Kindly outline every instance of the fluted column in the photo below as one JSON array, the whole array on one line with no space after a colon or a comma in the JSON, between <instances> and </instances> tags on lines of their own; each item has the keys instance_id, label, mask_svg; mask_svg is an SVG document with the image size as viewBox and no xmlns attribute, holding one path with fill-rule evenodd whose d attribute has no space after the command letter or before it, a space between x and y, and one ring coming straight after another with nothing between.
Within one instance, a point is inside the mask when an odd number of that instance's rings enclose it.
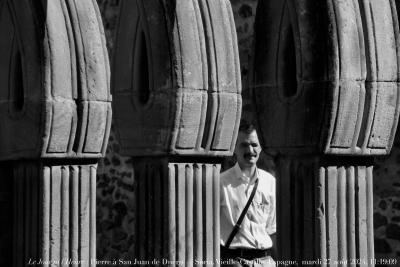
<instances>
[{"instance_id":1,"label":"fluted column","mask_svg":"<svg viewBox=\"0 0 400 267\"><path fill-rule=\"evenodd\" d=\"M131 256L144 262L156 259L159 264L192 266L197 265L215 265L219 256L219 177L221 157L231 155L235 146L241 111L241 84L236 34L230 2L221 0L185 1L126 0L121 3L118 32L115 48L112 85L114 97L115 123L123 154L133 157L137 190L137 203L136 254Z\"/></svg>"},{"instance_id":2,"label":"fluted column","mask_svg":"<svg viewBox=\"0 0 400 267\"><path fill-rule=\"evenodd\" d=\"M12 240L9 244L12 248L12 253L3 262L10 266L95 266L92 260L96 259L96 179L97 161L105 154L111 122L111 98L109 84L109 65L101 19L96 3L90 0L50 1L3 0L0 4L0 117L3 126L0 130L0 160L3 161L1 171L4 179L10 179L12 186L8 191L12 196Z\"/></svg>"},{"instance_id":3,"label":"fluted column","mask_svg":"<svg viewBox=\"0 0 400 267\"><path fill-rule=\"evenodd\" d=\"M137 219L136 229L137 235L135 240L137 257L143 260L158 259L161 264L167 260L180 263L186 266L193 266L195 259L214 262L219 253L219 180L220 164L194 163L175 163L169 159L146 158L136 160L134 166L137 179Z\"/></svg>"},{"instance_id":4,"label":"fluted column","mask_svg":"<svg viewBox=\"0 0 400 267\"><path fill-rule=\"evenodd\" d=\"M259 3L256 21L256 45L254 60L254 90L264 148L277 154L278 208L278 245L280 259L297 261L298 265L335 266L374 266L373 213L373 158L390 153L397 125L399 112L399 25L394 1L302 1L263 1Z\"/></svg>"},{"instance_id":5,"label":"fluted column","mask_svg":"<svg viewBox=\"0 0 400 267\"><path fill-rule=\"evenodd\" d=\"M373 208L372 196L373 162L367 160L363 162L352 158L344 160L331 157L324 158L312 157L306 157L300 160L297 156L287 157L282 156L278 159L279 175L278 184L279 192L277 201L282 208L278 210L278 226L279 242L278 247L281 259L288 259L295 260L305 266L312 264L319 266L357 266L357 259L361 263L370 264L374 258L373 243ZM327 264L330 258L331 264Z\"/></svg>"},{"instance_id":6,"label":"fluted column","mask_svg":"<svg viewBox=\"0 0 400 267\"><path fill-rule=\"evenodd\" d=\"M14 253L13 260L14 266L38 265L43 266L95 266L90 260L96 258L96 174L97 164L63 165L57 165L38 162L26 162L22 163L14 163L14 224Z\"/></svg>"}]
</instances>

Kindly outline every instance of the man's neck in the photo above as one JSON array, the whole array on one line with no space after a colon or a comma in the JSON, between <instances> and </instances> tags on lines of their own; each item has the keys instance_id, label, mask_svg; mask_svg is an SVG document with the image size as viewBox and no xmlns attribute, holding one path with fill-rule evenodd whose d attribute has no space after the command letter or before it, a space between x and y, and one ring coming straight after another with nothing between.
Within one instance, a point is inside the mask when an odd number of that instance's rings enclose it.
<instances>
[{"instance_id":1,"label":"man's neck","mask_svg":"<svg viewBox=\"0 0 400 267\"><path fill-rule=\"evenodd\" d=\"M253 166L241 166L239 163L239 166L241 170L244 175L251 178L254 175L256 170L256 166L255 165Z\"/></svg>"}]
</instances>

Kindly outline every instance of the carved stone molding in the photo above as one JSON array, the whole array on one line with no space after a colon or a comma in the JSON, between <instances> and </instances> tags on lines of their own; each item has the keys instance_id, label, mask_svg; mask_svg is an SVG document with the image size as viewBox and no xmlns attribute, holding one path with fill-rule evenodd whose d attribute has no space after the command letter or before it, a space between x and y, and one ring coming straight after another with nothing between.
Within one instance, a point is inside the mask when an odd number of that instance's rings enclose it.
<instances>
[{"instance_id":1,"label":"carved stone molding","mask_svg":"<svg viewBox=\"0 0 400 267\"><path fill-rule=\"evenodd\" d=\"M348 262L344 266L359 266L357 263L367 263L361 266L372 266L371 261L374 257L373 210L372 192L373 188L373 162L363 160L310 157L304 157L300 160L296 157L287 157L283 156L278 159L278 188L277 201L281 208L277 209L278 214L277 231L279 236L277 245L281 259L297 260L297 262L308 261L304 266L339 266L334 261ZM327 259L331 259L331 264L327 264ZM318 265L317 259L321 260Z\"/></svg>"},{"instance_id":2,"label":"carved stone molding","mask_svg":"<svg viewBox=\"0 0 400 267\"><path fill-rule=\"evenodd\" d=\"M110 77L108 57L100 15L96 2L92 0L53 0L49 1L1 0L0 6L0 119L2 123L0 129L0 159L2 163L1 173L11 179L14 186L7 191L12 197L12 212L7 213L12 219L12 242L13 253L6 258L7 266L25 266L30 264L45 266L94 266L91 261L96 258L96 178L97 160L105 154L111 123L111 112Z\"/></svg>"},{"instance_id":3,"label":"carved stone molding","mask_svg":"<svg viewBox=\"0 0 400 267\"><path fill-rule=\"evenodd\" d=\"M399 27L395 1L366 0L358 1L313 1L309 0L291 1L259 1L255 25L254 88L259 123L264 147L275 152L278 156L277 166L278 196L278 238L279 258L287 260L297 260L299 264L319 266L374 266L373 213L372 203L373 157L390 153L398 122L400 107L399 80L400 76Z\"/></svg>"},{"instance_id":4,"label":"carved stone molding","mask_svg":"<svg viewBox=\"0 0 400 267\"><path fill-rule=\"evenodd\" d=\"M276 1L260 2L256 22L256 43L254 69L254 80L257 108L265 146L279 150L318 151L328 154L377 155L388 154L392 145L399 114L399 37L398 20L394 1L317 1Z\"/></svg>"},{"instance_id":5,"label":"carved stone molding","mask_svg":"<svg viewBox=\"0 0 400 267\"><path fill-rule=\"evenodd\" d=\"M137 247L133 257L145 260L167 260L170 266L186 265L206 265L207 261L214 262L219 256L219 181L220 161L217 157L232 155L236 140L241 112L241 81L236 32L230 2L226 0L177 1L135 0L121 1L113 67L112 85L114 97L115 125L121 148L121 153L133 157L137 190L137 206L138 220L135 234Z\"/></svg>"},{"instance_id":6,"label":"carved stone molding","mask_svg":"<svg viewBox=\"0 0 400 267\"><path fill-rule=\"evenodd\" d=\"M35 265L46 266L46 264L39 264L40 259L43 263L47 262L54 266L96 266L91 263L91 259L96 259L96 174L97 164L71 165L63 165L43 164L36 162L15 163L13 170L14 188L14 216L13 265L18 266Z\"/></svg>"},{"instance_id":7,"label":"carved stone molding","mask_svg":"<svg viewBox=\"0 0 400 267\"><path fill-rule=\"evenodd\" d=\"M194 266L203 261L214 262L219 256L219 182L220 164L190 163L178 163L166 158L144 158L135 160L134 168L137 181L137 196L138 218L136 229L136 257L144 261L159 260L161 266L163 261L170 266L182 265L187 266Z\"/></svg>"},{"instance_id":8,"label":"carved stone molding","mask_svg":"<svg viewBox=\"0 0 400 267\"><path fill-rule=\"evenodd\" d=\"M154 0L142 1L122 1L114 57L113 80L114 108L116 113L115 123L124 154L132 155L165 155L169 153L184 155L230 155L234 148L241 111L241 88L240 71L236 33L230 4L227 0L209 1L158 1Z\"/></svg>"},{"instance_id":9,"label":"carved stone molding","mask_svg":"<svg viewBox=\"0 0 400 267\"><path fill-rule=\"evenodd\" d=\"M109 89L109 65L100 15L95 3L89 0L81 1L37 1L33 2L24 0L8 1L3 0L0 4L0 35L3 36L0 45L0 82L1 88L0 103L0 118L4 126L0 130L0 159L4 160L26 158L98 158L104 156L111 124L111 97Z\"/></svg>"}]
</instances>

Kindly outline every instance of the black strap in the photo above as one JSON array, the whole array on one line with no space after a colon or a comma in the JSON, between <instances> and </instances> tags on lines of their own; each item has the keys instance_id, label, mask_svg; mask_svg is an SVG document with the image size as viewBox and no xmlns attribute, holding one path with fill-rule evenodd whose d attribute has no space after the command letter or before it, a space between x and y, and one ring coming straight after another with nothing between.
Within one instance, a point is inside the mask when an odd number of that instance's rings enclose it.
<instances>
[{"instance_id":1,"label":"black strap","mask_svg":"<svg viewBox=\"0 0 400 267\"><path fill-rule=\"evenodd\" d=\"M244 218L253 199L257 189L258 185L258 178L257 178L254 185L253 189L249 198L238 220L228 238L225 244L225 247L228 248L233 240L233 239L239 230L240 228L240 226Z\"/></svg>"}]
</instances>

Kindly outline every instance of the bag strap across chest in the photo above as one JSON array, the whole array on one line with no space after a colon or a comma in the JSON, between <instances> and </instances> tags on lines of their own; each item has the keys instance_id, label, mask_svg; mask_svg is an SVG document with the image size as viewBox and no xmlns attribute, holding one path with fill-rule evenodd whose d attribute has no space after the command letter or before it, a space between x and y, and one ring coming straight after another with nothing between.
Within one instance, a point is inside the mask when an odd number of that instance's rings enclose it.
<instances>
[{"instance_id":1,"label":"bag strap across chest","mask_svg":"<svg viewBox=\"0 0 400 267\"><path fill-rule=\"evenodd\" d=\"M240 228L240 226L245 216L254 197L257 189L259 180L257 178L254 185L253 189L249 198L239 217L239 218L235 225L226 242L225 245L226 248L230 248L229 247L234 238L238 232Z\"/></svg>"}]
</instances>

